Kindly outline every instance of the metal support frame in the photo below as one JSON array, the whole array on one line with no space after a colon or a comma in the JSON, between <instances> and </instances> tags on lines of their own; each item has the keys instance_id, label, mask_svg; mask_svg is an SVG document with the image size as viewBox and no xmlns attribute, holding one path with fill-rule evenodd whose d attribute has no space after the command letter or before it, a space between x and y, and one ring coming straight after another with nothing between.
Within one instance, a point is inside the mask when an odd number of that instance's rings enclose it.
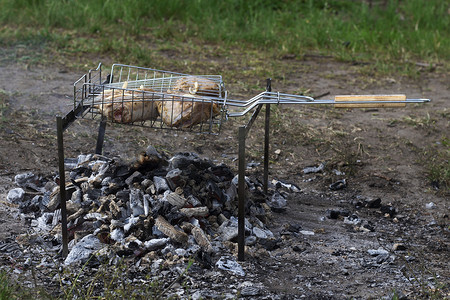
<instances>
[{"instance_id":1,"label":"metal support frame","mask_svg":"<svg viewBox=\"0 0 450 300\"><path fill-rule=\"evenodd\" d=\"M71 123L75 121L77 115L83 112L83 108L84 107L80 106L75 109L70 111L64 118L60 116L56 116L57 130L58 158L59 168L59 175L60 197L61 216L62 234L62 256L67 258L68 252L68 239L67 216L67 210L66 205L67 197L65 183L65 176L64 153L64 143L63 132ZM106 127L107 119L102 117L99 127L96 147L95 152L97 154L102 154L102 150Z\"/></svg>"},{"instance_id":2,"label":"metal support frame","mask_svg":"<svg viewBox=\"0 0 450 300\"><path fill-rule=\"evenodd\" d=\"M63 118L57 115L57 140L58 146L59 168L59 177L60 195L61 217L62 217L61 221L62 227L62 246L63 244L62 252L62 256L65 257L68 255L68 240L67 219L66 198L65 175L64 156L63 133Z\"/></svg>"},{"instance_id":3,"label":"metal support frame","mask_svg":"<svg viewBox=\"0 0 450 300\"><path fill-rule=\"evenodd\" d=\"M97 142L95 152L95 154L102 154L102 151L105 133L106 130L107 118L103 116L100 122L98 133Z\"/></svg>"},{"instance_id":4,"label":"metal support frame","mask_svg":"<svg viewBox=\"0 0 450 300\"><path fill-rule=\"evenodd\" d=\"M239 127L238 134L238 142L239 146L238 157L238 261L245 261L245 182L245 172L246 168L245 157L245 150L246 138L250 129L262 108L263 104L260 104L252 115L247 125ZM268 189L268 176L269 154L269 146L270 138L269 140L270 117L270 104L266 104L265 125L264 162L264 175L263 179L264 189L264 193L267 193ZM267 81L267 85L266 89L269 93L271 90L271 80L270 77Z\"/></svg>"}]
</instances>

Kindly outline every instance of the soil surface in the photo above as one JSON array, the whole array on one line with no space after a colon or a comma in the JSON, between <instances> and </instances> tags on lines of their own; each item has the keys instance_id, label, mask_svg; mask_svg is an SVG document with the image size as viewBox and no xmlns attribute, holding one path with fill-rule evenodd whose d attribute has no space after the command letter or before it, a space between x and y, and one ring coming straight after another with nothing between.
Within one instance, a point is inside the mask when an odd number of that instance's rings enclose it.
<instances>
[{"instance_id":1,"label":"soil surface","mask_svg":"<svg viewBox=\"0 0 450 300\"><path fill-rule=\"evenodd\" d=\"M247 250L247 260L242 264L247 274L245 278L230 276L222 287L222 296L239 289L239 283L249 280L260 287L260 293L253 298L360 299L391 297L395 294L418 299L435 295L449 298L449 191L429 179L430 166L442 155L447 155L450 138L450 87L448 73L417 69L417 78L393 77L367 73L364 65L337 62L329 58L309 56L302 59L278 59L279 68L287 70L284 78L273 78L272 90L288 93L304 93L315 96L327 94L320 99L331 99L340 94L390 94L405 93L408 98L430 98L430 103L409 105L405 108L338 110L328 106L272 106L270 134L270 165L269 180L277 179L297 185L303 192L290 194L286 212L272 212L270 228L281 235L278 247L272 250ZM8 190L15 188L14 175L26 172L51 176L58 173L55 115L67 113L72 107L73 82L95 64L82 71L70 70L61 65L29 66L12 59L0 60L0 95L7 105L1 110L0 137L0 240L15 239L17 235L30 230L14 205L6 201ZM224 122L219 136L199 135L175 131L161 131L121 125L107 124L103 154L131 161L150 144L169 154L190 151L228 165L237 171L237 129L248 121L250 115ZM94 152L98 123L90 120L76 120L64 133L65 157L71 157ZM247 162L255 162L247 170L247 175L262 179L262 163L264 135L264 114L262 113L251 128L247 142ZM248 99L264 89L265 78L257 78L247 71L240 76L224 79L230 98ZM223 68L233 70L247 67L223 59ZM326 164L322 172L305 174L304 168ZM330 185L345 178L346 188L331 191ZM381 198L382 207L370 208L366 203ZM385 249L389 254L384 257L367 251ZM295 233L286 229L296 225L301 231ZM346 213L360 221L345 218ZM251 89L242 82L255 84ZM201 280L208 282L206 272ZM425 208L431 201L433 208Z\"/></svg>"}]
</instances>

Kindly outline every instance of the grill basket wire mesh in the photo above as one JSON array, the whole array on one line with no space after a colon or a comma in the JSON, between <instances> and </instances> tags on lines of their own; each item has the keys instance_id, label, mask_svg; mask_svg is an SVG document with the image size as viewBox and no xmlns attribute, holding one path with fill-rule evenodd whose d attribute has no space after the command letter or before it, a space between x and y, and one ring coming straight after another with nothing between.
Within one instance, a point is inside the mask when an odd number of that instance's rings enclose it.
<instances>
[{"instance_id":1,"label":"grill basket wire mesh","mask_svg":"<svg viewBox=\"0 0 450 300\"><path fill-rule=\"evenodd\" d=\"M102 82L102 67L100 63L96 70L91 70L74 83L74 111L77 107L82 110L78 117L92 119L99 119L106 118L112 122L151 128L186 131L198 133L219 134L221 125L226 116L226 110L225 106L227 93L221 75L191 75L147 68L118 64L114 64L105 81Z\"/></svg>"}]
</instances>

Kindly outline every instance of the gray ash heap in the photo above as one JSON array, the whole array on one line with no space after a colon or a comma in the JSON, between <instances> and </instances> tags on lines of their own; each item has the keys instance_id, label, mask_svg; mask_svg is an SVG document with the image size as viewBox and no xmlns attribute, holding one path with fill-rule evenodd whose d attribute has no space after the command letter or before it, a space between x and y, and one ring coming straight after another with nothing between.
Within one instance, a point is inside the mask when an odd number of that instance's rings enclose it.
<instances>
[{"instance_id":1,"label":"gray ash heap","mask_svg":"<svg viewBox=\"0 0 450 300\"><path fill-rule=\"evenodd\" d=\"M207 261L206 265L212 265L215 255L218 267L225 269L222 254L227 250L235 248L238 231L237 212L237 178L227 165L218 165L193 153L179 153L167 160L150 145L146 151L140 155L137 163L131 166L101 155L81 155L76 159L66 159L66 169L70 171L70 183L66 184L69 240L69 254L64 264L85 263L94 254L99 259L107 258L111 261L120 257L134 257L139 258L165 256L169 253L180 258L199 257ZM61 245L61 217L59 189L54 180L47 180L30 173L17 175L15 179L20 188L10 191L8 197L11 202L19 203L21 211L31 216L31 225L38 231L53 239L54 245ZM246 245L277 245L277 238L266 226L272 210L280 210L286 201L278 191L270 200L262 193L262 185L246 177L246 218L245 223ZM34 190L33 194L24 190Z\"/></svg>"}]
</instances>

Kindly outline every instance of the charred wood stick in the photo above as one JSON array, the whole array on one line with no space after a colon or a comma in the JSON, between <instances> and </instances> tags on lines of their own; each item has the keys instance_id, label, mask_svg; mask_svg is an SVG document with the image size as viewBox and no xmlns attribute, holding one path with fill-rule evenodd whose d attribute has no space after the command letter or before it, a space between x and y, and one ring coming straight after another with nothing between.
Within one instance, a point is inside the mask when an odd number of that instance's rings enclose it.
<instances>
[{"instance_id":1,"label":"charred wood stick","mask_svg":"<svg viewBox=\"0 0 450 300\"><path fill-rule=\"evenodd\" d=\"M164 217L160 216L158 216L155 221L155 224L158 229L159 230L173 240L181 244L186 244L188 240L188 238L187 234L179 230L178 230L167 221Z\"/></svg>"}]
</instances>

